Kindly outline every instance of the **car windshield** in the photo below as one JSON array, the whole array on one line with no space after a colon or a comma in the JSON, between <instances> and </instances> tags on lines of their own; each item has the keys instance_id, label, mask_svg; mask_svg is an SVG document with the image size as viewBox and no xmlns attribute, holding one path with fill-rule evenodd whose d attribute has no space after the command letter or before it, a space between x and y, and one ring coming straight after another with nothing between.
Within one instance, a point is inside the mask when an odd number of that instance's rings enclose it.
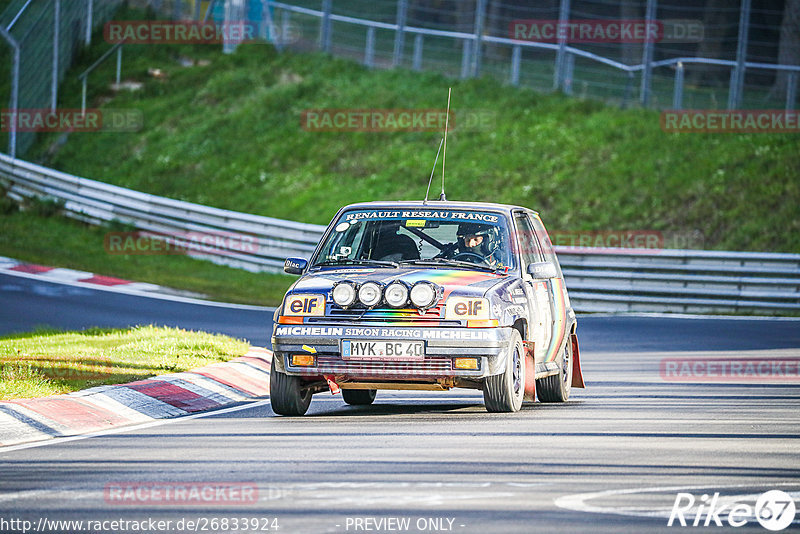
<instances>
[{"instance_id":1,"label":"car windshield","mask_svg":"<svg viewBox=\"0 0 800 534\"><path fill-rule=\"evenodd\" d=\"M436 265L495 270L507 270L514 267L508 228L505 217L499 213L457 210L395 210L380 209L345 211L332 225L332 230L322 245L312 267L331 265L367 265L396 266L402 264Z\"/></svg>"}]
</instances>

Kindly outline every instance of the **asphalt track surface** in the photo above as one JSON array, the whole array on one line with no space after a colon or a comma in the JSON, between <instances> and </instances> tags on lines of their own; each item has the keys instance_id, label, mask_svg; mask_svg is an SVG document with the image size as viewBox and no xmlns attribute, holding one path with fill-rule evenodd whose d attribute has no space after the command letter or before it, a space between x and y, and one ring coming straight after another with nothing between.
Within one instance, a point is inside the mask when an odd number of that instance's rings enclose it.
<instances>
[{"instance_id":1,"label":"asphalt track surface","mask_svg":"<svg viewBox=\"0 0 800 534\"><path fill-rule=\"evenodd\" d=\"M719 503L739 503L753 507L759 494L779 488L800 502L800 382L773 375L727 382L711 376L692 383L675 383L662 375L665 359L800 359L800 320L585 316L578 319L586 387L562 405L527 404L516 414L486 414L480 394L463 389L442 393L380 392L373 407L349 407L337 396L317 395L306 418L276 418L265 400L198 417L189 417L101 436L51 442L43 446L0 449L0 532L23 532L16 520L28 520L42 532L274 532L275 518L280 532L637 532L714 531L769 532L755 521L733 529L722 512L723 527L666 526L678 492L700 497L719 493ZM17 331L44 324L69 328L94 325L167 324L229 333L263 345L272 319L269 311L213 307L128 296L0 275L0 332ZM231 492L216 493L210 502L164 502L167 486L200 490L209 484L242 484L251 499L237 500ZM92 531L87 520L172 521L168 526L101 523ZM55 520L85 521L82 527L51 524ZM113 493L132 484L141 484L139 492ZM799 530L800 514L786 532ZM684 514L690 526L697 508ZM163 490L159 498L151 492L155 484Z\"/></svg>"}]
</instances>

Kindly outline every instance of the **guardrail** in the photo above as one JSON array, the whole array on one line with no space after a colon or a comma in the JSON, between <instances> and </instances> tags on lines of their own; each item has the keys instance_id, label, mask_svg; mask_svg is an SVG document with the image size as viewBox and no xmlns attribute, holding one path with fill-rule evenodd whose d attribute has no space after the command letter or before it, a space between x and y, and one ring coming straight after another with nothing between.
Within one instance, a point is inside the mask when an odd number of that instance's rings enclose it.
<instances>
[{"instance_id":1,"label":"guardrail","mask_svg":"<svg viewBox=\"0 0 800 534\"><path fill-rule=\"evenodd\" d=\"M445 38L461 45L461 78L476 77L481 74L482 47L487 44L503 46L510 48L507 82L519 86L523 51L549 51L555 53L552 89L561 89L567 94L572 94L576 58L603 65L625 75L626 81L621 92L621 104L624 108L632 97L635 74L641 74L640 103L645 107L649 106L652 95L653 69L674 66L672 109L682 109L685 89L684 70L688 64L731 68L727 108L734 109L741 107L744 97L745 71L762 70L787 73L784 90L784 106L787 111L794 109L800 70L800 66L747 61L748 32L741 33L741 25L750 26L750 4L743 1L740 11L740 31L735 61L702 57L676 57L653 62L654 44L652 40L645 42L641 63L631 65L569 45L565 36L553 43L518 39L489 34L485 27L488 3L480 0L474 4L475 14L474 30L470 32L418 27L407 23L408 0L397 0L397 18L393 23L333 13L333 1L322 1L318 10L275 0L266 0L266 5L280 11L280 23L282 30L272 34L287 35L291 16L313 17L319 21L319 48L326 53L343 53L336 49L333 22L366 29L361 56L365 65L371 67L375 66L376 30L395 32L395 40L391 66L401 65L406 34L414 36L411 67L415 70L422 70L425 38ZM560 0L560 20L570 20L570 0ZM521 6L519 13L527 13L530 19L538 18L533 13L546 12L547 7L541 6L533 10ZM655 20L656 0L647 0L647 20ZM355 50L351 42L360 37L346 36L347 48ZM275 46L282 47L279 39ZM598 87L604 84L594 82Z\"/></svg>"},{"instance_id":2,"label":"guardrail","mask_svg":"<svg viewBox=\"0 0 800 534\"><path fill-rule=\"evenodd\" d=\"M574 308L583 312L661 311L695 313L800 313L800 254L701 251L693 250L647 249L593 250L589 248L556 247ZM323 226L240 213L152 195L61 172L0 154L0 181L14 200L21 201L33 197L51 198L62 202L65 215L94 224L118 221L134 226L149 235L178 235L189 232L211 235L247 236L253 246L243 249L239 240L222 240L214 243L213 251L190 254L212 261L252 271L281 271L285 257L310 255L321 237Z\"/></svg>"}]
</instances>

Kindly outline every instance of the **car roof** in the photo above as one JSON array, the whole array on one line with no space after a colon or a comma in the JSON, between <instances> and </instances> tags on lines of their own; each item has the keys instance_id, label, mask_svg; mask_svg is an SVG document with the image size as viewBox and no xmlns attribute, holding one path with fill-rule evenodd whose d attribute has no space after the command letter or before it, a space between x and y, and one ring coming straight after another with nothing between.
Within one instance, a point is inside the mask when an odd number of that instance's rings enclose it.
<instances>
[{"instance_id":1,"label":"car roof","mask_svg":"<svg viewBox=\"0 0 800 534\"><path fill-rule=\"evenodd\" d=\"M392 207L422 209L451 209L474 210L483 210L500 211L509 213L513 210L518 209L538 214L538 212L522 206L483 202L449 201L430 200L426 202L422 201L376 201L356 203L345 206L339 211L347 209L371 209L387 207Z\"/></svg>"}]
</instances>

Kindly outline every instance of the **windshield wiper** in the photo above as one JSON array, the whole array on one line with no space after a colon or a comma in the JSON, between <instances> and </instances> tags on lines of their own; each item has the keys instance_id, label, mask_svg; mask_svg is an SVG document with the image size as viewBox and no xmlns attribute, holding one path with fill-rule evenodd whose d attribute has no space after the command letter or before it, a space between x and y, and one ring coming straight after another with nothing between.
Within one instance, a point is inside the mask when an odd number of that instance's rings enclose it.
<instances>
[{"instance_id":1,"label":"windshield wiper","mask_svg":"<svg viewBox=\"0 0 800 534\"><path fill-rule=\"evenodd\" d=\"M398 268L399 266L398 262L391 261L368 259L352 259L342 258L344 259L328 260L316 263L311 267L314 268L324 266L357 265L367 265L389 267Z\"/></svg>"},{"instance_id":2,"label":"windshield wiper","mask_svg":"<svg viewBox=\"0 0 800 534\"><path fill-rule=\"evenodd\" d=\"M503 271L506 268L497 268L485 265L470 262L444 258L429 258L431 259L404 260L399 263L403 264L424 265L433 265L437 266L442 265L449 265L473 269L479 269L491 272Z\"/></svg>"}]
</instances>

